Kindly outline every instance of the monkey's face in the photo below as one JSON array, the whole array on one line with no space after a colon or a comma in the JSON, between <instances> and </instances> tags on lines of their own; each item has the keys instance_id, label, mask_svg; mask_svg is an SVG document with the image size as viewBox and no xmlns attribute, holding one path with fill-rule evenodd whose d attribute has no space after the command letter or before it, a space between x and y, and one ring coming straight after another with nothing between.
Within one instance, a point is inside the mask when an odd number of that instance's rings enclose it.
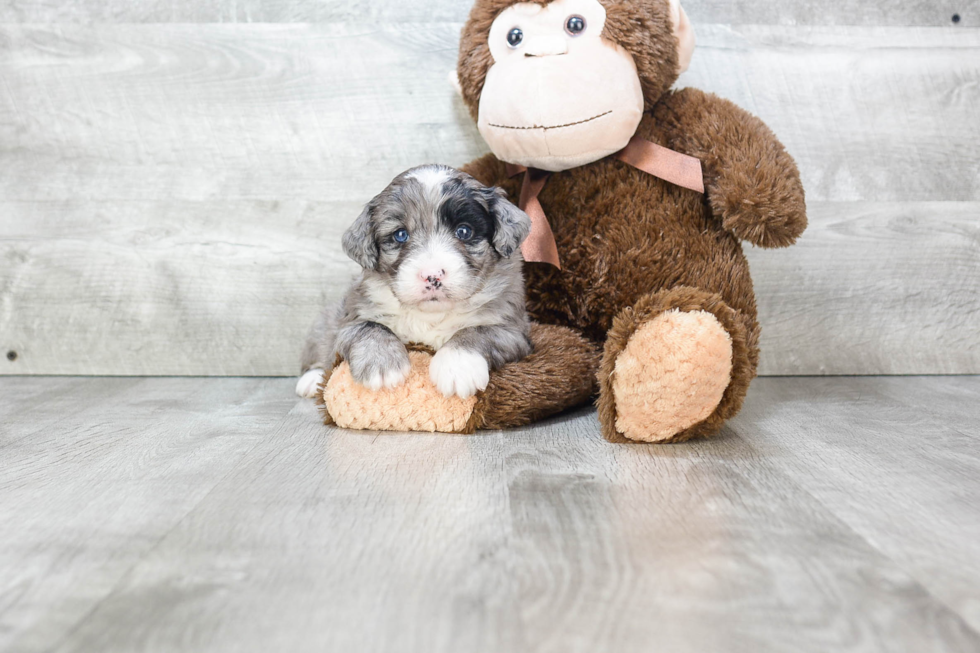
<instances>
[{"instance_id":1,"label":"monkey's face","mask_svg":"<svg viewBox=\"0 0 980 653\"><path fill-rule=\"evenodd\" d=\"M494 19L488 37L489 47L493 60L480 96L478 128L493 152L503 161L553 171L564 170L592 162L623 148L635 132L643 113L644 97L634 59L624 48L602 37L607 12L597 0L557 0L548 4L520 3L509 6Z\"/></svg>"}]
</instances>

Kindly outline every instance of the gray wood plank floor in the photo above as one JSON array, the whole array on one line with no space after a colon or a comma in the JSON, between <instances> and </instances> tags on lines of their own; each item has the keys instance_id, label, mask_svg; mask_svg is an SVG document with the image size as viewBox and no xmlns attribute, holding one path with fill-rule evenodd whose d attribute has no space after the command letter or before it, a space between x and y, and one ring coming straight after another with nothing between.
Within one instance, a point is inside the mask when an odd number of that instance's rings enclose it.
<instances>
[{"instance_id":1,"label":"gray wood plank floor","mask_svg":"<svg viewBox=\"0 0 980 653\"><path fill-rule=\"evenodd\" d=\"M594 411L586 408L525 429L463 436L350 432L322 427L311 403L293 398L290 379L4 377L0 384L0 650L21 653L47 651L529 651L979 651L980 632L980 377L765 378L755 381L743 412L715 439L670 446L613 445L599 438Z\"/></svg>"}]
</instances>

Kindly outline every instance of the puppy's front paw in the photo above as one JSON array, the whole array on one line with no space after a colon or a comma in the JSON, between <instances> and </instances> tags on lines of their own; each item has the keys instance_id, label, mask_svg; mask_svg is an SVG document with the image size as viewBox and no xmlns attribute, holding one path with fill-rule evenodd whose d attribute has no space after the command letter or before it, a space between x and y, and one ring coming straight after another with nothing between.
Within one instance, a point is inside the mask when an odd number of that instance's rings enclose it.
<instances>
[{"instance_id":1,"label":"puppy's front paw","mask_svg":"<svg viewBox=\"0 0 980 653\"><path fill-rule=\"evenodd\" d=\"M296 386L295 391L298 396L306 398L312 398L316 397L317 389L323 378L324 370L319 368L315 368L309 370L302 375L299 379Z\"/></svg>"},{"instance_id":2,"label":"puppy's front paw","mask_svg":"<svg viewBox=\"0 0 980 653\"><path fill-rule=\"evenodd\" d=\"M353 378L360 384L373 391L377 391L383 388L394 388L404 383L411 369L408 353L404 346L396 341L389 345L355 347L352 351L348 360Z\"/></svg>"},{"instance_id":3,"label":"puppy's front paw","mask_svg":"<svg viewBox=\"0 0 980 653\"><path fill-rule=\"evenodd\" d=\"M433 357L430 364L430 378L438 390L445 396L457 395L465 399L486 388L489 381L489 367L487 361L482 355L470 350L447 347L439 350Z\"/></svg>"},{"instance_id":4,"label":"puppy's front paw","mask_svg":"<svg viewBox=\"0 0 980 653\"><path fill-rule=\"evenodd\" d=\"M373 391L377 391L383 388L393 388L401 385L406 379L410 370L410 366L404 367L394 367L382 370L376 370L367 375L364 379L360 381L364 386Z\"/></svg>"}]
</instances>

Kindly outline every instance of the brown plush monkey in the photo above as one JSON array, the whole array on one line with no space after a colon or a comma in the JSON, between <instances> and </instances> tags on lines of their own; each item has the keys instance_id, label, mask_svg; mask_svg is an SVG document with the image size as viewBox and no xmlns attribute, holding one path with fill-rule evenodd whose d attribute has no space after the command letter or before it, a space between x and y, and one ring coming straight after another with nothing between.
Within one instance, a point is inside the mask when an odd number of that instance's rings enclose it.
<instances>
[{"instance_id":1,"label":"brown plush monkey","mask_svg":"<svg viewBox=\"0 0 980 653\"><path fill-rule=\"evenodd\" d=\"M514 3L503 0L477 0L462 33L457 73L463 98L493 152L463 168L484 184L501 186L513 197L539 203L548 223L536 222L540 251L556 250L561 269L544 262L526 263L528 305L533 321L534 354L493 374L487 390L474 401L452 403L418 386L406 411L404 396L396 401L364 391L339 373L324 383L327 420L353 427L466 431L520 425L585 401L598 388L599 418L606 438L665 443L713 433L739 409L757 367L759 329L752 283L739 240L767 248L791 245L806 227L804 193L794 161L763 122L729 102L695 89L669 90L691 57L694 35L677 0L566 0ZM636 137L701 161L704 194L635 168L616 155ZM504 162L532 169L515 176Z\"/></svg>"}]
</instances>

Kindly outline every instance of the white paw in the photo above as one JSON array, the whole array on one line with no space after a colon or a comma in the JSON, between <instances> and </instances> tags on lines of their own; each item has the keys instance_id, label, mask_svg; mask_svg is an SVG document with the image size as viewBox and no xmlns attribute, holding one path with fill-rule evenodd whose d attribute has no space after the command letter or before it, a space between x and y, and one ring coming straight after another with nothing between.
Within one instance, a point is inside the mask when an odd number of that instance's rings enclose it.
<instances>
[{"instance_id":1,"label":"white paw","mask_svg":"<svg viewBox=\"0 0 980 653\"><path fill-rule=\"evenodd\" d=\"M373 391L377 391L383 388L393 388L398 386L405 382L411 370L411 366L406 357L404 364L397 368L393 368L382 371L375 371L370 373L362 383L367 388Z\"/></svg>"},{"instance_id":2,"label":"white paw","mask_svg":"<svg viewBox=\"0 0 980 653\"><path fill-rule=\"evenodd\" d=\"M489 380L489 366L484 357L474 351L449 347L441 349L434 355L430 364L430 378L438 390L445 396L457 395L462 398L468 398L487 387Z\"/></svg>"},{"instance_id":3,"label":"white paw","mask_svg":"<svg viewBox=\"0 0 980 653\"><path fill-rule=\"evenodd\" d=\"M298 380L295 391L298 396L308 398L312 398L316 397L317 389L323 378L324 369L315 368L307 371Z\"/></svg>"}]
</instances>

